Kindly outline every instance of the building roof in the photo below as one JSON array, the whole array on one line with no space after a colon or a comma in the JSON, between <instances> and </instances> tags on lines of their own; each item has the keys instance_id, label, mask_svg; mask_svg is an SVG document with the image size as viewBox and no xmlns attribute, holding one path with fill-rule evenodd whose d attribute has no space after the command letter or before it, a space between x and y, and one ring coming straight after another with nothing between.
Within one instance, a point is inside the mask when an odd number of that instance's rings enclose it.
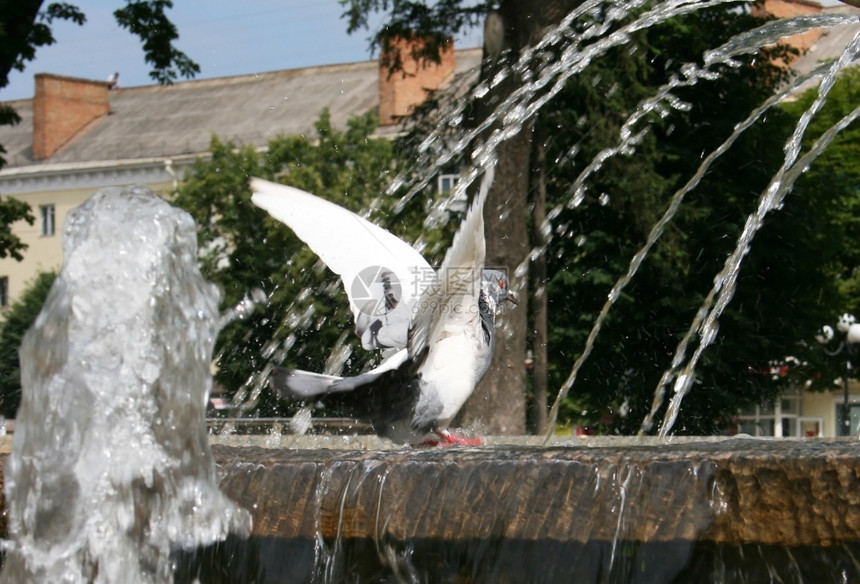
<instances>
[{"instance_id":1,"label":"building roof","mask_svg":"<svg viewBox=\"0 0 860 584\"><path fill-rule=\"evenodd\" d=\"M837 59L855 36L860 32L860 18L853 22L826 29L814 44L792 64L792 68L800 74L806 74L810 72L823 61L831 61ZM860 13L860 9L845 5L826 7L822 9L822 14L848 14L860 17ZM808 88L812 84L803 86Z\"/></svg>"},{"instance_id":2,"label":"building roof","mask_svg":"<svg viewBox=\"0 0 860 584\"><path fill-rule=\"evenodd\" d=\"M6 148L7 172L17 168L49 165L59 167L109 161L165 158L206 153L213 134L236 143L263 146L275 135L313 134L313 125L324 108L328 107L334 127L344 127L348 118L374 110L379 104L379 65L377 60L211 79L180 82L169 86L144 86L120 89L109 92L110 114L97 119L46 161L35 160L32 153L33 131L33 99L6 102L16 109L23 121L15 127L0 126L0 143ZM456 51L456 71L458 75L476 71L481 59L480 48ZM397 132L397 127L380 128L380 134Z\"/></svg>"}]
</instances>

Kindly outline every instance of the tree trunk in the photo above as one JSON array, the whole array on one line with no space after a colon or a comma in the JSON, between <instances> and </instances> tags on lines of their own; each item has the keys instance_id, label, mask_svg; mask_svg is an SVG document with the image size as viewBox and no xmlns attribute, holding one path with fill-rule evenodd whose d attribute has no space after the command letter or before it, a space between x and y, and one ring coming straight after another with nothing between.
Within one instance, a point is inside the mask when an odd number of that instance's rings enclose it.
<instances>
[{"instance_id":1,"label":"tree trunk","mask_svg":"<svg viewBox=\"0 0 860 584\"><path fill-rule=\"evenodd\" d=\"M519 305L503 304L497 317L496 346L490 369L463 408L461 425L480 428L481 432L497 435L525 434L526 413L525 397L526 381L525 357L526 353L528 305L527 278L515 278L516 268L529 253L527 194L529 185L530 134L523 132L499 146L495 179L484 210L487 248L486 267L506 271L510 286L519 299Z\"/></svg>"},{"instance_id":2,"label":"tree trunk","mask_svg":"<svg viewBox=\"0 0 860 584\"><path fill-rule=\"evenodd\" d=\"M530 251L528 213L530 166L532 158L531 124L526 124L521 132L498 147L494 185L490 190L485 210L487 249L486 266L507 271L514 290L521 300L517 307L508 306L500 316L496 348L490 369L462 410L459 421L461 425L476 427L488 434L524 434L526 429L526 351L528 332L528 280L525 274L515 278L518 265L528 267L527 258ZM515 60L523 49L540 39L549 27L559 22L581 0L503 0L498 13L491 14L493 28L503 31L502 39L493 39L493 47L485 42L485 66L482 71L482 80L490 79L497 69L499 49L511 49L509 59ZM478 123L490 116L496 105L521 85L523 81L512 73L482 100L476 103L473 112L473 122Z\"/></svg>"},{"instance_id":3,"label":"tree trunk","mask_svg":"<svg viewBox=\"0 0 860 584\"><path fill-rule=\"evenodd\" d=\"M547 273L546 256L545 251L532 261L529 283L533 305L532 368L532 392L533 396L531 420L535 433L541 435L546 434L548 418L548 362L547 353L548 331L548 312L546 288L547 282ZM539 131L536 135L534 173L535 187L532 192L533 244L544 249L548 241L541 228L546 218L546 173L545 134Z\"/></svg>"}]
</instances>

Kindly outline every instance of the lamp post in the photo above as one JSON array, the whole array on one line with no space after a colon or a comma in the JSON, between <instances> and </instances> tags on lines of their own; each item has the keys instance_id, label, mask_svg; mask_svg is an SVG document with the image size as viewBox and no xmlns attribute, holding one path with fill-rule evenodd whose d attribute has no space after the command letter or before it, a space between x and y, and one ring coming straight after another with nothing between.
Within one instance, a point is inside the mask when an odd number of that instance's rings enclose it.
<instances>
[{"instance_id":1,"label":"lamp post","mask_svg":"<svg viewBox=\"0 0 860 584\"><path fill-rule=\"evenodd\" d=\"M833 356L846 352L845 371L843 378L844 397L841 420L841 435L850 436L849 391L849 379L852 367L851 359L854 355L854 344L860 343L860 325L853 315L846 313L838 318L836 328L845 335L840 341L839 345L833 352L823 348L826 354ZM835 336L834 329L826 324L816 336L817 341L823 345L828 344Z\"/></svg>"}]
</instances>

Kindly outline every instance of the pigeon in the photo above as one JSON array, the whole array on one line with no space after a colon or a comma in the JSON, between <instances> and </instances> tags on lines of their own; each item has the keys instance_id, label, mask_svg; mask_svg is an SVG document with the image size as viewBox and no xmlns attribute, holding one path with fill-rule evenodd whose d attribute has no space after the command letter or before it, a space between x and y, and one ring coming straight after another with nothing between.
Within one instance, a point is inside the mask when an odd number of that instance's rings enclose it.
<instances>
[{"instance_id":1,"label":"pigeon","mask_svg":"<svg viewBox=\"0 0 860 584\"><path fill-rule=\"evenodd\" d=\"M251 180L252 202L292 229L341 280L348 296L356 330L364 349L381 351L384 359L376 368L355 376L343 377L285 368L275 368L269 380L270 387L284 400L334 402L361 418L370 420L377 434L399 443L424 446L479 445L482 439L450 430L448 426L489 368L495 344L495 315L502 302L518 303L503 271L484 269L485 249L483 207L492 178L492 170L484 175L479 195L475 198L438 271L433 269L416 249L386 230L337 205L295 188L255 178Z\"/></svg>"}]
</instances>

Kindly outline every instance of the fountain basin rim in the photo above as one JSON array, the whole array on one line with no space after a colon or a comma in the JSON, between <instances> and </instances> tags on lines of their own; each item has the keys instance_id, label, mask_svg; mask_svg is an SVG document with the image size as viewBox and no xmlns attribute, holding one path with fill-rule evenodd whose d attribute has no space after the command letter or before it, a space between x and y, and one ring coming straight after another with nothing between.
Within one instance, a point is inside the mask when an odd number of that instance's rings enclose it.
<instances>
[{"instance_id":1,"label":"fountain basin rim","mask_svg":"<svg viewBox=\"0 0 860 584\"><path fill-rule=\"evenodd\" d=\"M558 448L647 448L669 449L692 444L722 445L727 448L742 447L747 450L752 445L757 445L757 449L770 447L780 450L832 444L841 448L850 444L856 445L860 456L860 440L852 437L825 438L769 437L755 437L747 435L727 436L674 436L662 439L654 436L556 436L545 442L544 436L517 435L513 436L484 436L485 446L464 448L456 446L450 450L486 450L509 447ZM253 446L263 448L300 450L309 449L362 450L402 450L419 452L424 450L397 444L373 435L315 435L297 436L286 434L281 436L265 435L210 435L210 444L237 447ZM0 439L0 453L5 443Z\"/></svg>"},{"instance_id":2,"label":"fountain basin rim","mask_svg":"<svg viewBox=\"0 0 860 584\"><path fill-rule=\"evenodd\" d=\"M260 536L283 538L374 538L380 535L399 541L557 540L571 542L607 541L658 542L701 541L723 544L756 544L817 548L860 543L860 460L855 439L800 440L737 438L682 438L670 442L637 439L566 440L566 446L506 438L500 443L484 447L420 449L369 449L316 447L270 448L213 444L212 451L222 477L221 489L248 509L253 505L255 533ZM623 508L623 522L614 516Z\"/></svg>"},{"instance_id":3,"label":"fountain basin rim","mask_svg":"<svg viewBox=\"0 0 860 584\"><path fill-rule=\"evenodd\" d=\"M841 447L847 444L856 445L860 457L860 440L852 437L825 438L769 437L756 437L741 435L729 437L719 436L676 436L663 439L651 436L642 437L632 436L555 436L545 443L543 436L520 435L516 436L487 436L483 447L465 449L455 446L453 450L483 450L508 447L565 448L660 448L670 450L674 447L692 444L720 444L729 449L743 444L746 449L753 443L763 448L770 446L778 450L789 448L799 448L803 445L819 445L832 444ZM298 450L311 449L357 450L422 450L409 448L372 435L345 436L341 435L319 435L297 436L286 434L281 436L261 435L209 435L210 444L234 447L251 447ZM14 434L0 436L0 455L12 452Z\"/></svg>"}]
</instances>

